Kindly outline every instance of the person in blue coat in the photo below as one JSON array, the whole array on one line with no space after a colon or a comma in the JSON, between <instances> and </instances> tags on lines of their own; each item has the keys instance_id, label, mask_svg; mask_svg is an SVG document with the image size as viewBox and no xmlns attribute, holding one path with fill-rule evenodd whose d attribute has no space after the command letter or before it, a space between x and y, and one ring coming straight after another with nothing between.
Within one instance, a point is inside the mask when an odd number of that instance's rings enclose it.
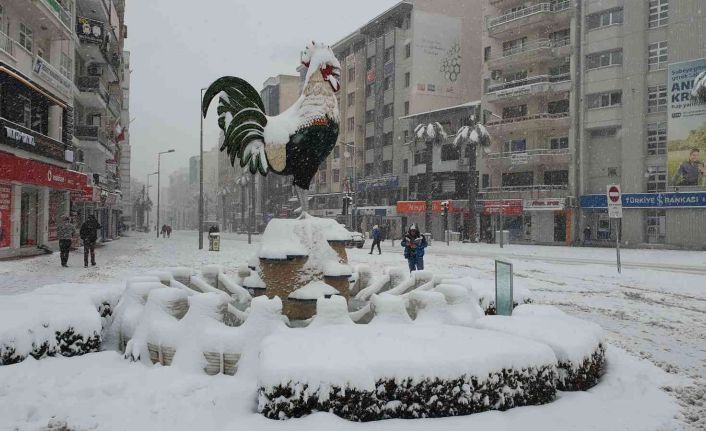
<instances>
[{"instance_id":1,"label":"person in blue coat","mask_svg":"<svg viewBox=\"0 0 706 431\"><path fill-rule=\"evenodd\" d=\"M402 241L400 246L404 247L404 257L407 259L410 271L419 270L424 270L424 251L427 246L427 241L424 235L420 233L415 224L412 224Z\"/></svg>"},{"instance_id":2,"label":"person in blue coat","mask_svg":"<svg viewBox=\"0 0 706 431\"><path fill-rule=\"evenodd\" d=\"M373 250L376 245L377 245L378 250L379 254L381 254L381 250L380 245L382 238L382 233L378 225L375 225L372 230L371 234L372 234L373 241L370 252L369 254L373 254Z\"/></svg>"}]
</instances>

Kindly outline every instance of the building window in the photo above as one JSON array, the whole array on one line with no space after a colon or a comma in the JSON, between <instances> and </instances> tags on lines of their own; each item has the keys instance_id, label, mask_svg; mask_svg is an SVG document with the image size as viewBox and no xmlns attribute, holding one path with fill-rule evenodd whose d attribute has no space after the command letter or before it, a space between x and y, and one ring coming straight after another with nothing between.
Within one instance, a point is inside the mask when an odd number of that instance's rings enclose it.
<instances>
[{"instance_id":1,"label":"building window","mask_svg":"<svg viewBox=\"0 0 706 431\"><path fill-rule=\"evenodd\" d=\"M623 8L616 8L604 11L603 11L588 15L587 20L587 24L588 30L591 30L612 25L619 24L623 24Z\"/></svg>"},{"instance_id":2,"label":"building window","mask_svg":"<svg viewBox=\"0 0 706 431\"><path fill-rule=\"evenodd\" d=\"M23 23L20 23L20 27L19 42L22 47L31 52L32 52L33 48L33 30L28 26Z\"/></svg>"},{"instance_id":3,"label":"building window","mask_svg":"<svg viewBox=\"0 0 706 431\"><path fill-rule=\"evenodd\" d=\"M569 99L565 99L561 100L549 102L547 106L549 114L554 114L569 113Z\"/></svg>"},{"instance_id":4,"label":"building window","mask_svg":"<svg viewBox=\"0 0 706 431\"><path fill-rule=\"evenodd\" d=\"M71 58L62 51L60 61L60 71L66 78L72 79L73 64Z\"/></svg>"},{"instance_id":5,"label":"building window","mask_svg":"<svg viewBox=\"0 0 706 431\"><path fill-rule=\"evenodd\" d=\"M405 46L405 58L410 58L411 56L411 43L407 43Z\"/></svg>"},{"instance_id":6,"label":"building window","mask_svg":"<svg viewBox=\"0 0 706 431\"><path fill-rule=\"evenodd\" d=\"M404 115L409 115L410 111L410 103L411 102L407 101L405 102L404 103Z\"/></svg>"},{"instance_id":7,"label":"building window","mask_svg":"<svg viewBox=\"0 0 706 431\"><path fill-rule=\"evenodd\" d=\"M333 169L332 172L332 179L333 183L338 183L340 180L339 175L339 169Z\"/></svg>"},{"instance_id":8,"label":"building window","mask_svg":"<svg viewBox=\"0 0 706 431\"><path fill-rule=\"evenodd\" d=\"M441 161L449 161L458 160L460 157L459 150L457 146L450 144L446 144L441 146Z\"/></svg>"},{"instance_id":9,"label":"building window","mask_svg":"<svg viewBox=\"0 0 706 431\"><path fill-rule=\"evenodd\" d=\"M490 187L490 175L488 174L483 174L481 178L481 187L485 189L486 188Z\"/></svg>"},{"instance_id":10,"label":"building window","mask_svg":"<svg viewBox=\"0 0 706 431\"><path fill-rule=\"evenodd\" d=\"M375 142L374 137L367 137L369 138L365 138L365 149L367 150L374 149L375 145Z\"/></svg>"},{"instance_id":11,"label":"building window","mask_svg":"<svg viewBox=\"0 0 706 431\"><path fill-rule=\"evenodd\" d=\"M518 70L520 71L510 72L506 73L503 78L503 82L507 83L524 80L526 79L528 75L528 71L526 70ZM523 83L519 83L520 86Z\"/></svg>"},{"instance_id":12,"label":"building window","mask_svg":"<svg viewBox=\"0 0 706 431\"><path fill-rule=\"evenodd\" d=\"M617 132L618 128L616 127L606 127L602 128L591 129L589 132L591 138L604 138L613 137L617 136Z\"/></svg>"},{"instance_id":13,"label":"building window","mask_svg":"<svg viewBox=\"0 0 706 431\"><path fill-rule=\"evenodd\" d=\"M354 117L352 117L347 119L347 131L351 132L352 131L354 130L355 124Z\"/></svg>"},{"instance_id":14,"label":"building window","mask_svg":"<svg viewBox=\"0 0 706 431\"><path fill-rule=\"evenodd\" d=\"M373 55L372 57L368 57L366 60L366 70L369 71L373 69L374 67L375 58Z\"/></svg>"},{"instance_id":15,"label":"building window","mask_svg":"<svg viewBox=\"0 0 706 431\"><path fill-rule=\"evenodd\" d=\"M390 48L385 49L384 54L384 63L388 63L392 61L393 61L394 55L394 47L390 47Z\"/></svg>"},{"instance_id":16,"label":"building window","mask_svg":"<svg viewBox=\"0 0 706 431\"><path fill-rule=\"evenodd\" d=\"M617 65L622 65L623 61L622 49L617 50L606 51L590 54L586 56L586 66L588 70L593 69L610 66Z\"/></svg>"},{"instance_id":17,"label":"building window","mask_svg":"<svg viewBox=\"0 0 706 431\"><path fill-rule=\"evenodd\" d=\"M656 70L660 70L666 68L668 59L668 41L664 41L660 42L649 44L648 49L648 70L651 71Z\"/></svg>"},{"instance_id":18,"label":"building window","mask_svg":"<svg viewBox=\"0 0 706 431\"><path fill-rule=\"evenodd\" d=\"M660 123L651 123L647 125L647 151L648 155L662 155L666 154L667 132L667 122L662 122Z\"/></svg>"},{"instance_id":19,"label":"building window","mask_svg":"<svg viewBox=\"0 0 706 431\"><path fill-rule=\"evenodd\" d=\"M502 173L502 187L515 187L530 186L534 184L533 176L533 172L517 172L513 173Z\"/></svg>"},{"instance_id":20,"label":"building window","mask_svg":"<svg viewBox=\"0 0 706 431\"><path fill-rule=\"evenodd\" d=\"M503 108L502 117L505 119L522 117L527 116L527 104L512 106Z\"/></svg>"},{"instance_id":21,"label":"building window","mask_svg":"<svg viewBox=\"0 0 706 431\"><path fill-rule=\"evenodd\" d=\"M403 162L403 173L408 173L408 159L404 159Z\"/></svg>"},{"instance_id":22,"label":"building window","mask_svg":"<svg viewBox=\"0 0 706 431\"><path fill-rule=\"evenodd\" d=\"M392 76L388 76L384 78L384 90L386 91L392 89L393 83Z\"/></svg>"},{"instance_id":23,"label":"building window","mask_svg":"<svg viewBox=\"0 0 706 431\"><path fill-rule=\"evenodd\" d=\"M570 72L570 60L567 58L565 58L563 63L559 65L549 67L550 81L554 82L558 82L561 80L569 80L571 76L568 76Z\"/></svg>"},{"instance_id":24,"label":"building window","mask_svg":"<svg viewBox=\"0 0 706 431\"><path fill-rule=\"evenodd\" d=\"M544 185L568 185L568 170L559 170L555 171L544 171Z\"/></svg>"},{"instance_id":25,"label":"building window","mask_svg":"<svg viewBox=\"0 0 706 431\"><path fill-rule=\"evenodd\" d=\"M320 171L319 172L319 183L325 185L326 183L327 178L326 177L326 171L324 170Z\"/></svg>"},{"instance_id":26,"label":"building window","mask_svg":"<svg viewBox=\"0 0 706 431\"><path fill-rule=\"evenodd\" d=\"M488 61L490 59L491 55L491 47L489 46L485 47L484 48L484 61Z\"/></svg>"},{"instance_id":27,"label":"building window","mask_svg":"<svg viewBox=\"0 0 706 431\"><path fill-rule=\"evenodd\" d=\"M612 92L606 93L601 93L591 94L587 95L587 103L588 109L593 109L619 106L621 103L622 95L622 91L616 91Z\"/></svg>"},{"instance_id":28,"label":"building window","mask_svg":"<svg viewBox=\"0 0 706 431\"><path fill-rule=\"evenodd\" d=\"M659 85L661 86L648 87L648 113L662 112L666 112L667 108L667 85Z\"/></svg>"},{"instance_id":29,"label":"building window","mask_svg":"<svg viewBox=\"0 0 706 431\"><path fill-rule=\"evenodd\" d=\"M647 172L647 192L649 193L662 192L666 191L667 178L667 174L665 166L649 166Z\"/></svg>"},{"instance_id":30,"label":"building window","mask_svg":"<svg viewBox=\"0 0 706 431\"><path fill-rule=\"evenodd\" d=\"M384 112L384 118L388 118L393 116L394 113L393 104L386 104L388 105L384 105L383 114Z\"/></svg>"},{"instance_id":31,"label":"building window","mask_svg":"<svg viewBox=\"0 0 706 431\"><path fill-rule=\"evenodd\" d=\"M567 149L568 147L568 137L557 137L555 138L550 138L549 143L550 149L554 150L563 149Z\"/></svg>"},{"instance_id":32,"label":"building window","mask_svg":"<svg viewBox=\"0 0 706 431\"><path fill-rule=\"evenodd\" d=\"M393 141L393 132L388 132L383 135L383 146L387 146L392 145Z\"/></svg>"},{"instance_id":33,"label":"building window","mask_svg":"<svg viewBox=\"0 0 706 431\"><path fill-rule=\"evenodd\" d=\"M348 82L351 82L355 80L355 67L350 67L348 70Z\"/></svg>"},{"instance_id":34,"label":"building window","mask_svg":"<svg viewBox=\"0 0 706 431\"><path fill-rule=\"evenodd\" d=\"M553 47L556 47L568 45L570 42L570 28L560 30L556 31L549 34L549 38Z\"/></svg>"},{"instance_id":35,"label":"building window","mask_svg":"<svg viewBox=\"0 0 706 431\"><path fill-rule=\"evenodd\" d=\"M405 85L405 88L409 88L411 84L411 77L410 72L406 72L405 75L404 81Z\"/></svg>"},{"instance_id":36,"label":"building window","mask_svg":"<svg viewBox=\"0 0 706 431\"><path fill-rule=\"evenodd\" d=\"M375 111L373 110L369 110L367 111L366 112L366 123L373 123L375 119Z\"/></svg>"},{"instance_id":37,"label":"building window","mask_svg":"<svg viewBox=\"0 0 706 431\"><path fill-rule=\"evenodd\" d=\"M334 159L338 159L340 156L340 150L338 145L334 147L333 152L333 157Z\"/></svg>"},{"instance_id":38,"label":"building window","mask_svg":"<svg viewBox=\"0 0 706 431\"><path fill-rule=\"evenodd\" d=\"M392 174L393 168L393 164L392 160L386 160L382 162L382 173L385 174Z\"/></svg>"},{"instance_id":39,"label":"building window","mask_svg":"<svg viewBox=\"0 0 706 431\"><path fill-rule=\"evenodd\" d=\"M649 243L664 243L666 240L666 210L646 210L645 215L646 241Z\"/></svg>"},{"instance_id":40,"label":"building window","mask_svg":"<svg viewBox=\"0 0 706 431\"><path fill-rule=\"evenodd\" d=\"M372 96L373 92L373 86L371 83L370 85L366 85L366 89L365 94L366 92L366 97L368 97Z\"/></svg>"},{"instance_id":41,"label":"building window","mask_svg":"<svg viewBox=\"0 0 706 431\"><path fill-rule=\"evenodd\" d=\"M650 0L649 3L648 28L653 28L669 24L668 23L669 7L669 0Z\"/></svg>"},{"instance_id":42,"label":"building window","mask_svg":"<svg viewBox=\"0 0 706 431\"><path fill-rule=\"evenodd\" d=\"M354 105L355 101L355 93L349 93L351 94L347 94L347 106L350 107Z\"/></svg>"},{"instance_id":43,"label":"building window","mask_svg":"<svg viewBox=\"0 0 706 431\"><path fill-rule=\"evenodd\" d=\"M510 140L503 142L503 153L509 153L526 152L527 147L526 144L526 139L523 138L519 139Z\"/></svg>"},{"instance_id":44,"label":"building window","mask_svg":"<svg viewBox=\"0 0 706 431\"><path fill-rule=\"evenodd\" d=\"M366 163L364 167L364 175L367 177L372 175L373 173L373 167L374 167L372 163Z\"/></svg>"},{"instance_id":45,"label":"building window","mask_svg":"<svg viewBox=\"0 0 706 431\"><path fill-rule=\"evenodd\" d=\"M503 50L503 56L511 55L512 54L523 51L525 46L527 45L527 37L520 38L504 42L502 46Z\"/></svg>"}]
</instances>

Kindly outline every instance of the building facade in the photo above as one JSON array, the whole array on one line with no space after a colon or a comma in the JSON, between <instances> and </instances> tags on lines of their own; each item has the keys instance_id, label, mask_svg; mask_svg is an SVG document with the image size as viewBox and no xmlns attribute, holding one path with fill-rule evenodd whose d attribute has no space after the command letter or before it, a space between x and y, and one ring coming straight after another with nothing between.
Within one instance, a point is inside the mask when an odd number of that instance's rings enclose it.
<instances>
[{"instance_id":1,"label":"building facade","mask_svg":"<svg viewBox=\"0 0 706 431\"><path fill-rule=\"evenodd\" d=\"M706 220L706 209L698 202L706 201L703 185L675 186L667 176L668 107L671 102L668 69L675 63L706 58L706 17L699 13L704 4L695 0L664 0L636 1L600 0L537 2L506 0L484 1L484 25L483 109L489 111L485 122L494 141L491 153L484 156L481 166L481 199L484 203L484 223L499 228L496 208L505 207L504 228L510 231L512 241L567 244L584 239L584 231L590 244L614 243L619 224L608 219L605 198L607 184L622 184L625 207L621 230L624 246L706 247L706 232L699 228Z\"/></svg>"}]
</instances>

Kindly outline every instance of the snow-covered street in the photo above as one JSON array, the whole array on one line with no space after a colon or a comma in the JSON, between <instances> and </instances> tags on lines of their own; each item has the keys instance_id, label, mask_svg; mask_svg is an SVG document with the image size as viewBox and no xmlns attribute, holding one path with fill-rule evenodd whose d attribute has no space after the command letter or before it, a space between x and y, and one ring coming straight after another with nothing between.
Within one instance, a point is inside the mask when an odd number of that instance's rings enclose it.
<instances>
[{"instance_id":1,"label":"snow-covered street","mask_svg":"<svg viewBox=\"0 0 706 431\"><path fill-rule=\"evenodd\" d=\"M515 284L530 289L538 303L555 305L572 315L598 323L605 329L608 342L636 356L650 361L675 378L664 389L680 403L678 422L686 429L705 429L706 345L703 340L706 329L706 257L700 252L623 250L623 273L618 275L614 263L615 253L612 249L521 246L510 245L500 250L499 246L483 244L446 244L435 242L427 251L425 268L438 272L489 280L493 279L493 258L499 258L514 263ZM0 262L0 295L11 295L24 293L45 285L66 282L91 283L119 283L125 278L154 268L184 266L197 268L206 264L221 264L227 273L233 273L257 251L259 236L253 236L253 244L248 245L246 236L223 234L220 253L197 250L197 233L178 231L169 239L155 239L152 235L137 234L106 244L96 250L98 266L86 269L82 265L82 255L74 252L69 261L70 268L60 268L57 254L21 260ZM0 411L12 409L13 403L33 403L44 397L51 397L51 384L61 388L62 397L78 397L76 403L63 404L64 408L85 408L85 391L96 391L81 384L75 388L63 378L42 385L40 398L24 396L20 401L12 401L21 380L12 377L14 371L30 365L0 367ZM386 240L381 254L368 255L368 248L348 250L351 264L367 263L375 273L385 267L406 267L400 247ZM42 369L53 367L86 375L90 370L76 371L76 367L94 367L98 364L89 357L101 357L110 369L122 369L127 366L112 353L102 353L76 359L48 359L40 361ZM130 379L152 381L173 372L165 370L130 372ZM198 379L177 389L187 392L202 391L204 380ZM218 377L213 383L220 393L220 401L229 386L227 377ZM153 414L164 414L171 410L162 408L167 401L154 399ZM133 384L113 377L115 385L100 390L121 392L120 386ZM583 429L575 419L565 429ZM225 417L215 420L213 424L228 422ZM318 422L316 415L307 421ZM109 429L123 429L115 424ZM486 418L497 413L479 415ZM27 423L38 418L27 417ZM36 415L42 415L38 405ZM102 392L101 398L111 395ZM175 397L174 392L164 396Z\"/></svg>"}]
</instances>

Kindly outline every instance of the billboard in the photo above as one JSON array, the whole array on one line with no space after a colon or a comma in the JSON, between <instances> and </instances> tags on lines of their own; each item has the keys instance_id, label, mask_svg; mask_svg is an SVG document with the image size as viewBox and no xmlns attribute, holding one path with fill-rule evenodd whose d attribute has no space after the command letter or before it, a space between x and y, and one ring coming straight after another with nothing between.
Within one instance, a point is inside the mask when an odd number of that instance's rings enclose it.
<instances>
[{"instance_id":1,"label":"billboard","mask_svg":"<svg viewBox=\"0 0 706 431\"><path fill-rule=\"evenodd\" d=\"M667 148L668 160L668 183L673 186L705 186L706 168L704 164L706 157L706 104L692 101L690 95L694 82L695 77L702 71L706 70L706 58L671 64L668 69L668 89L669 93L668 110Z\"/></svg>"},{"instance_id":2,"label":"billboard","mask_svg":"<svg viewBox=\"0 0 706 431\"><path fill-rule=\"evenodd\" d=\"M412 78L415 93L420 94L451 97L461 97L461 70L462 66L461 47L461 19L459 18L415 11L413 21L414 37L412 49L412 59L413 63Z\"/></svg>"}]
</instances>

